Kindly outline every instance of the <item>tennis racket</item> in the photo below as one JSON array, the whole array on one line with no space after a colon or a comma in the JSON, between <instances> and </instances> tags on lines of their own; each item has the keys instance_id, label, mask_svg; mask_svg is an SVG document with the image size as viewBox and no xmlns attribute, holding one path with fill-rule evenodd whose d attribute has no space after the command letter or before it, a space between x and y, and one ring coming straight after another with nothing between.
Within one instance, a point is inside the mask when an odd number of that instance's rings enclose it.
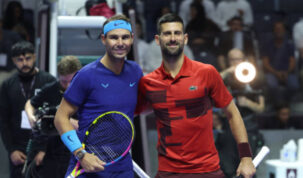
<instances>
[{"instance_id":1,"label":"tennis racket","mask_svg":"<svg viewBox=\"0 0 303 178\"><path fill-rule=\"evenodd\" d=\"M101 160L107 164L103 165L106 166L113 164L118 161L128 153L130 149L134 139L134 127L130 118L125 114L121 112L117 111L109 111L98 116L91 124L85 134L82 144L84 148L88 153L92 153L96 156ZM79 160L71 173L67 178L74 178L83 173L85 169L82 169Z\"/></svg>"}]
</instances>

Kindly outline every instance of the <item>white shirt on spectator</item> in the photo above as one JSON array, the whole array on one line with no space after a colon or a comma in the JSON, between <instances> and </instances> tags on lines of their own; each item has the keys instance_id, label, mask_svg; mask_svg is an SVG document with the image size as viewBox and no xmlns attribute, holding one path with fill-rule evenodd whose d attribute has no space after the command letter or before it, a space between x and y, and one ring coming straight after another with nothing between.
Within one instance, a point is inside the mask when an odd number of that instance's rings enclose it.
<instances>
[{"instance_id":1,"label":"white shirt on spectator","mask_svg":"<svg viewBox=\"0 0 303 178\"><path fill-rule=\"evenodd\" d=\"M239 11L240 9L243 13L242 19L245 26L251 26L253 23L253 15L251 7L249 3L245 0L223 0L218 4L216 12L217 12L218 23L222 31L224 31L228 30L228 26L227 24L228 20L229 20L235 16L239 16Z\"/></svg>"},{"instance_id":2,"label":"white shirt on spectator","mask_svg":"<svg viewBox=\"0 0 303 178\"><path fill-rule=\"evenodd\" d=\"M303 48L303 17L302 19L295 23L294 27L293 28L293 37L295 44L296 47L299 48Z\"/></svg>"},{"instance_id":3,"label":"white shirt on spectator","mask_svg":"<svg viewBox=\"0 0 303 178\"><path fill-rule=\"evenodd\" d=\"M190 20L191 19L190 14L190 6L193 1L194 0L184 0L181 4L179 8L179 15L183 20L184 26L186 26ZM216 23L217 23L217 19L216 15L215 4L210 0L203 0L202 4L204 7L206 15L206 17Z\"/></svg>"},{"instance_id":4,"label":"white shirt on spectator","mask_svg":"<svg viewBox=\"0 0 303 178\"><path fill-rule=\"evenodd\" d=\"M137 40L138 52L139 61L140 65L145 65L144 64L145 60L146 62L145 56L146 58L146 54L149 49L149 44L145 41L141 39L139 39ZM140 66L142 67L144 66Z\"/></svg>"}]
</instances>

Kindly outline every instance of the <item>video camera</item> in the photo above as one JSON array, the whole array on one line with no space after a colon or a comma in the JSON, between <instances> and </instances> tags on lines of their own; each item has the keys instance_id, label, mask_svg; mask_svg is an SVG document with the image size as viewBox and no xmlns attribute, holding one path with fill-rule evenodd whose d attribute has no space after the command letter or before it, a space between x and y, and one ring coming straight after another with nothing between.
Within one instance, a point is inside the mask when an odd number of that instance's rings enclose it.
<instances>
[{"instance_id":1,"label":"video camera","mask_svg":"<svg viewBox=\"0 0 303 178\"><path fill-rule=\"evenodd\" d=\"M43 106L38 108L35 113L35 116L37 120L33 128L33 134L36 136L54 136L58 135L58 133L55 127L54 122L54 118L57 110L57 106L49 106L49 104L48 103L44 103Z\"/></svg>"}]
</instances>

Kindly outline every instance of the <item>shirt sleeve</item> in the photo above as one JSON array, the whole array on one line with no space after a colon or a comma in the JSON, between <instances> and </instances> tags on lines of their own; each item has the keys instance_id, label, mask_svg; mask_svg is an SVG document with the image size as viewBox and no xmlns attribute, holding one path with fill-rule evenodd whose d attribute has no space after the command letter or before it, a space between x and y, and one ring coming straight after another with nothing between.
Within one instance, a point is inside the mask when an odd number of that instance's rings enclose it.
<instances>
[{"instance_id":1,"label":"shirt sleeve","mask_svg":"<svg viewBox=\"0 0 303 178\"><path fill-rule=\"evenodd\" d=\"M64 98L69 102L79 107L83 102L85 100L87 92L89 86L89 82L88 77L85 77L84 74L85 73L77 72L73 78L70 85L64 94Z\"/></svg>"},{"instance_id":2,"label":"shirt sleeve","mask_svg":"<svg viewBox=\"0 0 303 178\"><path fill-rule=\"evenodd\" d=\"M224 83L220 75L217 70L213 67L211 65L210 69L209 73L208 71L209 76L208 80L210 88L210 95L213 100L216 107L221 108L227 106L231 101L233 97L232 96L224 84Z\"/></svg>"},{"instance_id":3,"label":"shirt sleeve","mask_svg":"<svg viewBox=\"0 0 303 178\"><path fill-rule=\"evenodd\" d=\"M148 106L148 103L145 96L146 90L145 92L144 81L142 77L139 83L138 98L138 99L135 111L135 115L139 114L145 110Z\"/></svg>"}]
</instances>

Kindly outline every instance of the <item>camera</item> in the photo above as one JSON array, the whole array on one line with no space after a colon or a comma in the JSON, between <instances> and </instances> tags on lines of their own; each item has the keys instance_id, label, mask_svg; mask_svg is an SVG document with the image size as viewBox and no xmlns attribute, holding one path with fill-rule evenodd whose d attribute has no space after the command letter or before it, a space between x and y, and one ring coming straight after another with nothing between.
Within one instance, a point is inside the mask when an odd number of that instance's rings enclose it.
<instances>
[{"instance_id":1,"label":"camera","mask_svg":"<svg viewBox=\"0 0 303 178\"><path fill-rule=\"evenodd\" d=\"M48 103L44 103L43 106L38 108L35 112L35 116L37 120L33 128L33 132L34 136L54 136L58 135L58 133L55 127L54 122L54 118L57 110L57 106L49 106L49 104Z\"/></svg>"}]
</instances>

